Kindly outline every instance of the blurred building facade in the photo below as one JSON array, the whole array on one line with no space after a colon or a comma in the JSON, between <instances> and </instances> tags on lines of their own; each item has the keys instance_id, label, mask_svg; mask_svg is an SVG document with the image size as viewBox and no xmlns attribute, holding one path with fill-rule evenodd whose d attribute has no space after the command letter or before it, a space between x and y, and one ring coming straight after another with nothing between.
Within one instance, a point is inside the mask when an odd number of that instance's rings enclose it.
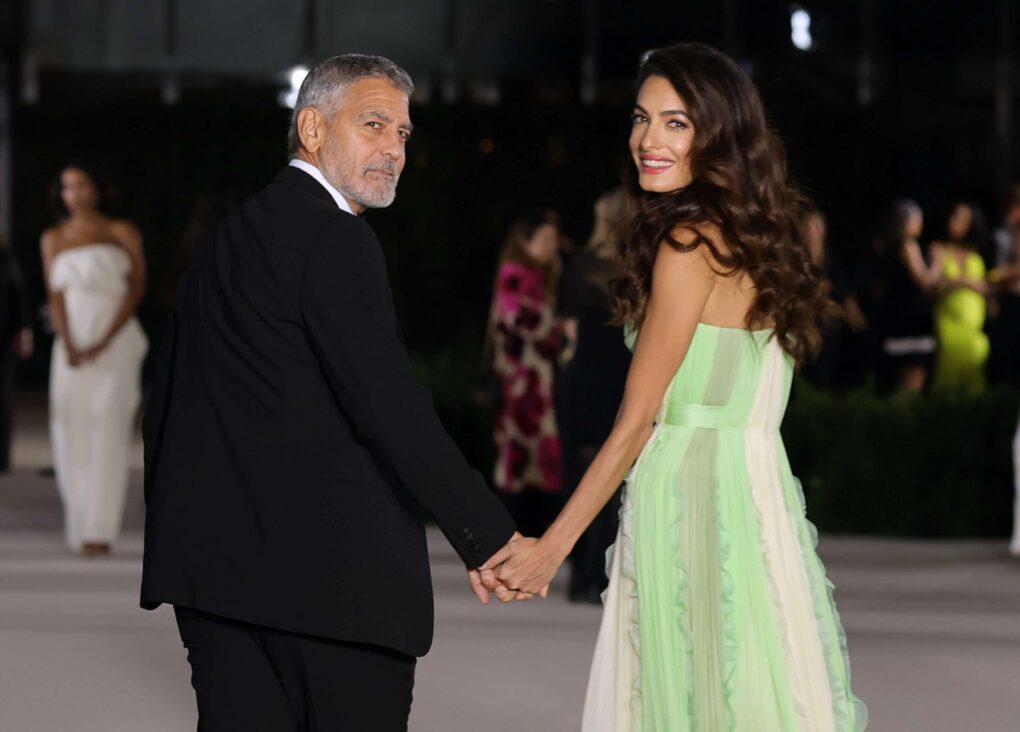
<instances>
[{"instance_id":1,"label":"blurred building facade","mask_svg":"<svg viewBox=\"0 0 1020 732\"><path fill-rule=\"evenodd\" d=\"M168 267L195 198L211 188L258 188L285 162L286 97L295 67L344 51L382 53L409 68L418 86L413 112L417 127L396 206L372 220L388 247L400 306L406 303L407 333L413 347L440 347L481 333L497 244L512 210L535 204L556 207L573 239L587 238L591 200L615 183L624 154L633 77L642 51L677 40L700 40L728 50L753 74L789 150L793 173L829 214L833 248L851 253L865 243L876 215L892 198L909 194L935 213L962 195L996 208L1004 185L1018 174L1013 107L1020 81L1012 70L1019 24L1012 0L980 0L967 4L918 0L802 2L800 6L731 0L714 3L607 0L525 0L497 3L474 0L8 0L0 6L0 204L3 228L20 254L37 301L43 287L36 252L39 231L50 221L45 204L47 186L64 160L84 155L105 165L121 189L124 209L142 224L154 280ZM157 337L164 312L152 297L142 311L143 322ZM46 366L41 360L25 373L42 381Z\"/></svg>"}]
</instances>

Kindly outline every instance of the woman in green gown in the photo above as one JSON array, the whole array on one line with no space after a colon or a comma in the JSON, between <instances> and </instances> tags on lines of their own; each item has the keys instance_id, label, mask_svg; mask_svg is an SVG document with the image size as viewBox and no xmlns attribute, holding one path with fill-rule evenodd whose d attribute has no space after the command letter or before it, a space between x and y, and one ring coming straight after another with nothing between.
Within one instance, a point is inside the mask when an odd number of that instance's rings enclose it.
<instances>
[{"instance_id":1,"label":"woman in green gown","mask_svg":"<svg viewBox=\"0 0 1020 732\"><path fill-rule=\"evenodd\" d=\"M748 76L727 56L700 44L681 44L652 52L641 66L630 144L634 166L627 182L634 218L616 291L618 319L633 323L634 355L616 425L561 514L541 539L518 539L483 568L483 575L523 599L544 591L575 541L627 476L621 526L609 565L610 582L592 667L582 724L584 732L856 731L866 727L866 711L851 691L845 638L815 546L816 535L805 516L802 492L790 469L779 432L795 364L816 351L820 341L818 322L834 310L798 231L804 199L787 181L782 147L767 125L758 93Z\"/></svg>"},{"instance_id":2,"label":"woman in green gown","mask_svg":"<svg viewBox=\"0 0 1020 732\"><path fill-rule=\"evenodd\" d=\"M984 261L977 250L983 238L983 217L979 209L968 203L957 203L952 210L948 223L946 240L932 246L932 268L942 274L936 286L935 323L939 343L933 387L937 391L973 394L983 391L986 383L984 369L989 353L989 340L984 331L988 290Z\"/></svg>"}]
</instances>

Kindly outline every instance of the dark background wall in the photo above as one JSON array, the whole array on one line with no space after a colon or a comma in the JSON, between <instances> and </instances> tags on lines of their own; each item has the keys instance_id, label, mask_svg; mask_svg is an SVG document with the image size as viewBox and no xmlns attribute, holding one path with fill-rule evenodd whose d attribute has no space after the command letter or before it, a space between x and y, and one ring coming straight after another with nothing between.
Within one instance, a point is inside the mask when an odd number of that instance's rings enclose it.
<instances>
[{"instance_id":1,"label":"dark background wall","mask_svg":"<svg viewBox=\"0 0 1020 732\"><path fill-rule=\"evenodd\" d=\"M345 16L319 3L316 43L301 45L301 24L279 3L261 3L287 21L265 55L274 68L312 48L321 56L340 51L386 52L402 62L401 41L424 92L411 111L417 128L395 206L369 215L387 249L398 302L411 348L425 354L454 347L469 360L481 340L495 258L510 217L522 208L543 204L561 211L567 233L580 242L589 235L591 206L596 196L615 184L624 155L633 77L641 51L676 40L700 40L730 49L754 77L789 151L792 173L829 214L833 243L842 259L852 261L864 250L880 213L897 195L917 197L928 214L928 234L938 234L949 204L959 196L973 197L995 212L1002 145L995 133L995 54L1001 3L983 0L968 5L911 0L804 3L813 13L816 50L804 54L789 43L789 5L745 0L719 3L599 2L596 34L586 31L590 1L458 4L454 30L423 10L373 13L366 3L351 3L354 30L344 25ZM131 45L117 34L149 16L122 12L111 27L72 18L67 29L60 24L63 2L28 3L37 23L47 23L48 59L37 76L38 99L31 104L13 94L13 239L38 302L44 298L36 242L51 219L46 207L47 190L64 160L83 156L104 166L119 187L122 212L142 225L150 268L150 292L140 314L150 335L158 338L167 308L160 295L191 208L200 193L230 187L254 192L286 162L284 143L288 114L277 102L282 76L215 69L216 29L230 39L227 21L243 10L203 22L200 9L186 17L204 33L183 33L197 60L179 75L180 97L173 106L163 103L158 60L131 68ZM582 105L581 57L592 42L599 80L595 103ZM861 105L860 61L865 47L871 48L870 103ZM45 343L22 377L38 383L45 379L48 353ZM361 34L365 41L335 47L323 28ZM247 56L227 43L226 59L242 70ZM454 81L458 101L444 99L443 84ZM870 42L861 33L864 12L870 12ZM490 92L488 104L475 101L479 84ZM1012 176L1018 172L1014 155L1005 162ZM63 37L77 39L61 57ZM99 31L108 51L93 48ZM423 26L416 40L413 23Z\"/></svg>"}]
</instances>

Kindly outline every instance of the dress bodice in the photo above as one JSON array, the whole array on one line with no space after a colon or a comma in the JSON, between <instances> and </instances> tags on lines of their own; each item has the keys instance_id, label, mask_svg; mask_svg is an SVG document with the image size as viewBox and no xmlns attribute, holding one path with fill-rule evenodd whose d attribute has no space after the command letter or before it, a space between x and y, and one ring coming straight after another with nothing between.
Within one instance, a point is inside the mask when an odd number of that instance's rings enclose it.
<instances>
[{"instance_id":1,"label":"dress bodice","mask_svg":"<svg viewBox=\"0 0 1020 732\"><path fill-rule=\"evenodd\" d=\"M772 329L754 330L722 327L699 323L684 359L666 392L656 421L661 425L699 427L710 429L746 428L779 429L785 410L793 374L793 361L773 337ZM633 344L634 337L632 333L627 340Z\"/></svg>"},{"instance_id":2,"label":"dress bodice","mask_svg":"<svg viewBox=\"0 0 1020 732\"><path fill-rule=\"evenodd\" d=\"M56 291L76 290L119 299L126 293L128 287L127 276L131 268L131 260L123 248L115 244L97 243L67 249L56 256L52 264L49 276L50 287Z\"/></svg>"},{"instance_id":3,"label":"dress bodice","mask_svg":"<svg viewBox=\"0 0 1020 732\"><path fill-rule=\"evenodd\" d=\"M967 324L971 329L980 330L984 323L986 308L986 296L967 287L957 287L941 295L936 305L936 317L943 320L948 319ZM948 254L943 258L942 271L945 276L951 278L967 277L977 280L983 280L985 276L985 267L983 259L975 252L970 252L966 256L962 267L956 257Z\"/></svg>"},{"instance_id":4,"label":"dress bodice","mask_svg":"<svg viewBox=\"0 0 1020 732\"><path fill-rule=\"evenodd\" d=\"M956 256L948 255L943 258L943 272L949 277L958 278L956 277L967 276L973 278L983 278L985 274L985 268L983 260L980 255L975 252L971 252L966 255L962 268Z\"/></svg>"},{"instance_id":5,"label":"dress bodice","mask_svg":"<svg viewBox=\"0 0 1020 732\"><path fill-rule=\"evenodd\" d=\"M58 254L51 265L49 276L50 287L55 291L62 292L70 336L80 349L96 343L106 334L118 311L128 290L128 275L131 269L131 259L121 246L98 243L68 249ZM133 321L119 332L118 337L135 343L134 351L145 353L145 339L137 323Z\"/></svg>"}]
</instances>

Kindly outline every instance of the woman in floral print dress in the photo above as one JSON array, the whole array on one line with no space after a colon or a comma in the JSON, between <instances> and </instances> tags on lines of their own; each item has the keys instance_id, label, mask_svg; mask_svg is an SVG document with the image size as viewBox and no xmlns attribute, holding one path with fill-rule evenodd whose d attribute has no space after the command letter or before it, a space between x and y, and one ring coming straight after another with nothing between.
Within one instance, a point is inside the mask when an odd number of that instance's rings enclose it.
<instances>
[{"instance_id":1,"label":"woman in floral print dress","mask_svg":"<svg viewBox=\"0 0 1020 732\"><path fill-rule=\"evenodd\" d=\"M566 339L562 323L555 316L555 292L560 269L557 220L552 212L538 212L518 218L512 225L502 254L496 280L491 323L494 347L494 370L499 379L501 400L495 423L495 439L498 451L493 482L516 517L521 532L531 535L543 531L557 511L561 489L561 450L553 406L553 385L557 364L565 350Z\"/></svg>"}]
</instances>

